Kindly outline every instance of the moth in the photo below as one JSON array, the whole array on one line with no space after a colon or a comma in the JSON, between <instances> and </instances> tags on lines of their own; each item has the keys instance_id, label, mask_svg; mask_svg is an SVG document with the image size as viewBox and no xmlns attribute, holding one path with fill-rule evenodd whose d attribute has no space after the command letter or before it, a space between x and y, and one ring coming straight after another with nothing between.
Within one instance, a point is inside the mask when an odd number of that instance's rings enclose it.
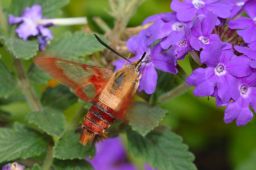
<instances>
[{"instance_id":1,"label":"moth","mask_svg":"<svg viewBox=\"0 0 256 170\"><path fill-rule=\"evenodd\" d=\"M138 87L140 78L140 72L139 72L142 61L146 54L145 52L140 60L133 63L110 47L105 43L95 34L96 39L103 45L116 54L126 60L130 63L114 73L109 69L70 61L55 57L43 56L35 58L35 64L48 73L55 79L61 83L71 88L72 90L78 97L87 102L91 102L92 105L85 116L82 125L82 132L80 138L80 142L85 145L86 144L105 137L106 135L106 131L116 119L124 119L127 110Z\"/></svg>"}]
</instances>

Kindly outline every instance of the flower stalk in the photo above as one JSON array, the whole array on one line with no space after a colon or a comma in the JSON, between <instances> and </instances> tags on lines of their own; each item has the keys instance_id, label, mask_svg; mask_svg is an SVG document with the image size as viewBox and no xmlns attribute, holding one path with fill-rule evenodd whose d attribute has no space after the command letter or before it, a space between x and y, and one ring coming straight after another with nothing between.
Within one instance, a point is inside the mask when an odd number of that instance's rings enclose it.
<instances>
[{"instance_id":1,"label":"flower stalk","mask_svg":"<svg viewBox=\"0 0 256 170\"><path fill-rule=\"evenodd\" d=\"M21 60L17 59L14 59L14 66L16 70L18 78L18 84L22 92L26 99L26 100L30 107L32 111L38 112L42 110L42 108L41 104L34 91L34 90L31 85L29 81L23 66Z\"/></svg>"},{"instance_id":2,"label":"flower stalk","mask_svg":"<svg viewBox=\"0 0 256 170\"><path fill-rule=\"evenodd\" d=\"M46 19L41 19L36 22L40 25L46 25L50 23L51 24L58 26L65 26L76 25L80 25L87 24L87 18L83 17L80 17L76 18L62 18Z\"/></svg>"}]
</instances>

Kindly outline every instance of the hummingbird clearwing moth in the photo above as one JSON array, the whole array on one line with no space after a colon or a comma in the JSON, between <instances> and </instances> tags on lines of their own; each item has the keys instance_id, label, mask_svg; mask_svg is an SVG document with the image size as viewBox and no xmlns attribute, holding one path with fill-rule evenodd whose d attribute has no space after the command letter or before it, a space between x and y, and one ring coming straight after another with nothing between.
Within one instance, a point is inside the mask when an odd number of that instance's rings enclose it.
<instances>
[{"instance_id":1,"label":"hummingbird clearwing moth","mask_svg":"<svg viewBox=\"0 0 256 170\"><path fill-rule=\"evenodd\" d=\"M102 138L106 136L106 131L116 119L123 119L134 95L138 87L140 78L140 73L139 71L142 61L146 54L145 52L139 61L132 63L127 59L106 44L95 34L96 39L103 45L119 56L128 61L131 64L126 65L121 69L113 73L112 71L108 69L75 62L55 57L45 56L40 56L35 59L35 64L48 73L55 79L61 83L71 88L72 90L78 97L87 102L91 102L93 104L85 116L82 125L82 131L80 141L83 145L93 141L97 138Z\"/></svg>"}]
</instances>

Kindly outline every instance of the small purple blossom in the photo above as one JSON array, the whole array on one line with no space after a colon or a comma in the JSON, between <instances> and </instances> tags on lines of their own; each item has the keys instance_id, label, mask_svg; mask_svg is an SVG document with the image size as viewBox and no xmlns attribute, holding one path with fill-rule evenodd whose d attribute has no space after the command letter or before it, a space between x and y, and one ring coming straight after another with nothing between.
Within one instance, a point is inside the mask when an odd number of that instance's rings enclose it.
<instances>
[{"instance_id":1,"label":"small purple blossom","mask_svg":"<svg viewBox=\"0 0 256 170\"><path fill-rule=\"evenodd\" d=\"M229 27L232 29L237 29L237 33L243 38L246 43L251 43L255 41L256 41L256 14L255 9L256 5L256 1L252 0L253 1L249 1L244 7L246 12L249 17L239 17L238 19L230 21L229 23Z\"/></svg>"},{"instance_id":2,"label":"small purple blossom","mask_svg":"<svg viewBox=\"0 0 256 170\"><path fill-rule=\"evenodd\" d=\"M249 66L249 62L248 58L244 57L238 57L233 54L231 50L224 47L225 51L221 52L220 56L209 58L214 60L208 62L208 67L204 68L199 68L194 71L187 79L187 83L196 87L193 93L198 96L214 96L218 98L222 103L227 103L231 99L236 99L238 95L235 84L237 84L237 77L244 77L249 75L252 73Z\"/></svg>"},{"instance_id":3,"label":"small purple blossom","mask_svg":"<svg viewBox=\"0 0 256 170\"><path fill-rule=\"evenodd\" d=\"M87 159L92 165L95 170L135 170L137 169L129 160L124 147L120 139L121 138L115 137L117 138L110 138L100 142L96 144L96 154L93 159ZM154 170L147 164L145 164L145 170Z\"/></svg>"},{"instance_id":4,"label":"small purple blossom","mask_svg":"<svg viewBox=\"0 0 256 170\"><path fill-rule=\"evenodd\" d=\"M187 22L187 21L191 21L197 17L199 15L211 12L215 15L221 18L227 18L230 16L233 5L229 0L183 0L184 1L177 0L173 0L171 4L171 9L177 12L177 17L179 20Z\"/></svg>"},{"instance_id":5,"label":"small purple blossom","mask_svg":"<svg viewBox=\"0 0 256 170\"><path fill-rule=\"evenodd\" d=\"M232 121L236 120L236 122L237 126L241 126L246 124L253 118L253 114L249 107L252 107L255 111L256 109L256 97L255 99L256 91L256 87L250 87L246 82L246 81L241 80L241 81L237 86L237 91L239 91L239 97L234 101L229 103L225 111L224 121L227 123L231 123Z\"/></svg>"},{"instance_id":6,"label":"small purple blossom","mask_svg":"<svg viewBox=\"0 0 256 170\"><path fill-rule=\"evenodd\" d=\"M193 48L198 51L199 50L205 48L205 47L211 45L216 43L214 42L220 42L219 39L218 35L214 34L212 34L214 28L217 22L217 20L216 16L210 13L207 14L207 15L197 18L191 30L190 43Z\"/></svg>"},{"instance_id":7,"label":"small purple blossom","mask_svg":"<svg viewBox=\"0 0 256 170\"><path fill-rule=\"evenodd\" d=\"M9 163L3 166L2 169L3 170L23 170L26 168L24 166L16 162L12 162L14 163Z\"/></svg>"},{"instance_id":8,"label":"small purple blossom","mask_svg":"<svg viewBox=\"0 0 256 170\"><path fill-rule=\"evenodd\" d=\"M47 28L52 25L51 23L41 24L40 25L40 20L44 19L43 18L42 12L42 8L40 5L36 4L31 7L29 7L25 8L21 16L22 17L17 17L10 15L9 18L9 23L13 25L16 24L18 24L18 26L16 30L17 35L22 39L24 40L28 40L28 38L33 37L38 37L38 41L40 49L41 50L43 50L51 39L53 38L52 35L51 31Z\"/></svg>"},{"instance_id":9,"label":"small purple blossom","mask_svg":"<svg viewBox=\"0 0 256 170\"><path fill-rule=\"evenodd\" d=\"M16 34L17 32L18 37L26 41L30 38L33 37L37 37L38 42L39 44L39 48L40 50L44 50L49 43L53 38L52 31L48 28L54 25L69 25L82 24L86 24L87 22L86 18L75 18L55 19L47 19L43 17L42 11L42 7L38 4L34 4L33 6L25 8L23 12L20 17L18 17L11 15L9 17L9 24L14 25L18 25L16 29Z\"/></svg>"}]
</instances>

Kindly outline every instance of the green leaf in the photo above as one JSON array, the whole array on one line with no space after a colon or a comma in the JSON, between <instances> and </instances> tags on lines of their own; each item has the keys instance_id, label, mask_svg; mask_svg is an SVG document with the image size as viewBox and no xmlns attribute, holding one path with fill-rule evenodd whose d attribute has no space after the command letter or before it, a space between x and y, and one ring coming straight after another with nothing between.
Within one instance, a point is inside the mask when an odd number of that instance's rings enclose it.
<instances>
[{"instance_id":1,"label":"green leaf","mask_svg":"<svg viewBox=\"0 0 256 170\"><path fill-rule=\"evenodd\" d=\"M46 84L50 78L50 77L47 73L43 71L33 64L32 64L30 68L29 69L28 75L29 79L36 83L42 84Z\"/></svg>"},{"instance_id":2,"label":"green leaf","mask_svg":"<svg viewBox=\"0 0 256 170\"><path fill-rule=\"evenodd\" d=\"M65 129L65 118L62 112L58 111L48 107L46 107L40 112L32 112L28 114L27 118L28 122L35 125L42 130L48 134L52 136L61 136Z\"/></svg>"},{"instance_id":3,"label":"green leaf","mask_svg":"<svg viewBox=\"0 0 256 170\"><path fill-rule=\"evenodd\" d=\"M46 52L58 57L68 58L72 59L87 55L89 55L93 53L104 49L104 48L96 39L93 34L89 34L82 32L76 32L72 34L68 33L64 34L62 38L53 41L48 48Z\"/></svg>"},{"instance_id":4,"label":"green leaf","mask_svg":"<svg viewBox=\"0 0 256 170\"><path fill-rule=\"evenodd\" d=\"M84 146L79 143L79 134L72 131L67 131L62 137L54 147L54 158L56 158L62 160L71 160L75 159L84 160L85 158L85 156L87 156L93 152L92 147L88 145L86 145Z\"/></svg>"},{"instance_id":5,"label":"green leaf","mask_svg":"<svg viewBox=\"0 0 256 170\"><path fill-rule=\"evenodd\" d=\"M13 37L0 37L1 38L4 40L4 44L9 52L16 58L21 59L29 59L33 57L37 54L38 49L38 45L36 41L35 40L31 41L26 41Z\"/></svg>"},{"instance_id":6,"label":"green leaf","mask_svg":"<svg viewBox=\"0 0 256 170\"><path fill-rule=\"evenodd\" d=\"M163 118L167 112L168 111L164 110L157 106L154 106L154 107L142 102L136 102L130 110L128 111L127 118L129 122L129 124L132 128L132 129L136 131L143 136L147 135L149 132L159 125L159 123Z\"/></svg>"},{"instance_id":7,"label":"green leaf","mask_svg":"<svg viewBox=\"0 0 256 170\"><path fill-rule=\"evenodd\" d=\"M251 170L255 169L256 155L256 151L254 151L248 159L239 165L236 169L237 170Z\"/></svg>"},{"instance_id":8,"label":"green leaf","mask_svg":"<svg viewBox=\"0 0 256 170\"><path fill-rule=\"evenodd\" d=\"M28 170L41 170L43 169L39 166L41 165L35 164Z\"/></svg>"},{"instance_id":9,"label":"green leaf","mask_svg":"<svg viewBox=\"0 0 256 170\"><path fill-rule=\"evenodd\" d=\"M0 163L14 160L19 159L24 159L44 154L47 149L47 144L41 136L33 131L30 130L21 125L16 124L13 128L0 128Z\"/></svg>"},{"instance_id":10,"label":"green leaf","mask_svg":"<svg viewBox=\"0 0 256 170\"><path fill-rule=\"evenodd\" d=\"M49 88L43 93L42 98L41 100L43 105L50 107L54 107L56 109L64 110L68 107L73 104L77 101L77 97L66 87L62 85L60 85L55 88Z\"/></svg>"},{"instance_id":11,"label":"green leaf","mask_svg":"<svg viewBox=\"0 0 256 170\"><path fill-rule=\"evenodd\" d=\"M67 160L63 161L59 160L55 160L54 163L54 170L93 170L93 169L89 163L88 163L84 160Z\"/></svg>"},{"instance_id":12,"label":"green leaf","mask_svg":"<svg viewBox=\"0 0 256 170\"><path fill-rule=\"evenodd\" d=\"M53 17L59 14L60 13L60 9L65 6L69 3L69 0L13 0L12 3L12 5L10 7L10 14L17 15L15 16L20 16L25 8L28 7L30 7L35 4L39 4L42 6L43 12L43 16L46 17Z\"/></svg>"},{"instance_id":13,"label":"green leaf","mask_svg":"<svg viewBox=\"0 0 256 170\"><path fill-rule=\"evenodd\" d=\"M8 70L7 68L1 60L0 61L0 83L1 81L0 86L0 97L8 97L14 90L16 86L16 82L13 76Z\"/></svg>"},{"instance_id":14,"label":"green leaf","mask_svg":"<svg viewBox=\"0 0 256 170\"><path fill-rule=\"evenodd\" d=\"M182 138L174 133L164 128L158 128L151 132L144 138L136 132L130 130L127 134L128 138L128 142L129 150L133 156L137 157L139 156L143 158L145 162L149 163L154 167L160 170L195 170L196 168L193 163L194 157L188 150L188 146L182 143Z\"/></svg>"}]
</instances>

